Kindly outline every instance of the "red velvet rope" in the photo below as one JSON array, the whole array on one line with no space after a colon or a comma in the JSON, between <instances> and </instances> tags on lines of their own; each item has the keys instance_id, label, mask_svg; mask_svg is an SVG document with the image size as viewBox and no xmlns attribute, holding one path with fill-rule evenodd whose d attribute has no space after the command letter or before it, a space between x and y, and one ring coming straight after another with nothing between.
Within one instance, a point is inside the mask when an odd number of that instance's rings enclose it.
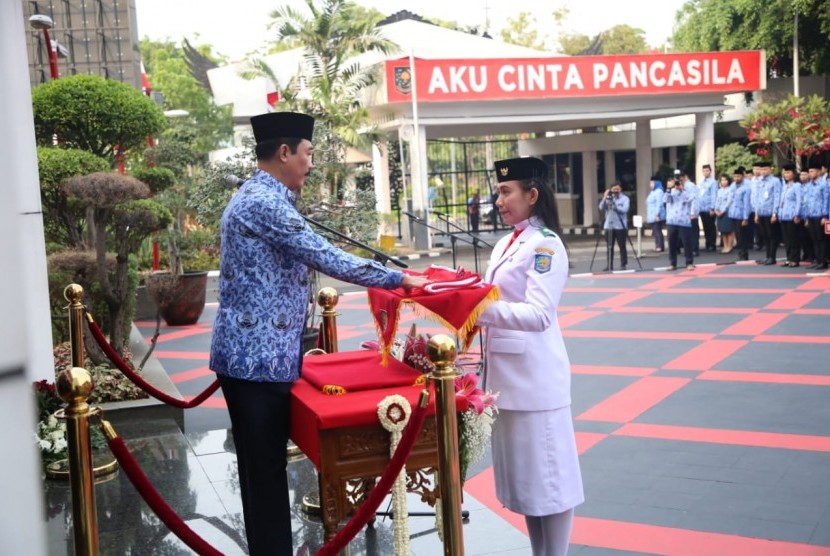
<instances>
[{"instance_id":1,"label":"red velvet rope","mask_svg":"<svg viewBox=\"0 0 830 556\"><path fill-rule=\"evenodd\" d=\"M98 344L110 360L130 381L150 395L163 402L178 408L189 409L198 406L214 393L220 386L219 381L215 380L208 388L188 402L171 396L159 390L147 382L123 361L117 352L109 343L97 323L93 321L87 321L90 331Z\"/></svg>"},{"instance_id":2,"label":"red velvet rope","mask_svg":"<svg viewBox=\"0 0 830 556\"><path fill-rule=\"evenodd\" d=\"M222 556L222 553L214 548L192 530L172 509L159 494L152 485L135 460L121 437L117 436L107 440L110 449L133 485L151 509L173 533L195 552L201 556Z\"/></svg>"},{"instance_id":3,"label":"red velvet rope","mask_svg":"<svg viewBox=\"0 0 830 556\"><path fill-rule=\"evenodd\" d=\"M347 523L337 534L333 539L328 542L317 552L315 556L336 556L357 534L375 513L380 504L391 489L406 461L420 432L426 416L427 409L417 405L403 434L394 454L379 481L370 492L366 499Z\"/></svg>"}]
</instances>

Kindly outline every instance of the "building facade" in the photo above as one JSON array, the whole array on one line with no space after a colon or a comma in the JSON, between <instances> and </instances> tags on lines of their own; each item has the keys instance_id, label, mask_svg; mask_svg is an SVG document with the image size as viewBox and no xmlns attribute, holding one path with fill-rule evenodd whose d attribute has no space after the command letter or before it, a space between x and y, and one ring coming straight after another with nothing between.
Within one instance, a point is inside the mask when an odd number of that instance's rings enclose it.
<instances>
[{"instance_id":1,"label":"building facade","mask_svg":"<svg viewBox=\"0 0 830 556\"><path fill-rule=\"evenodd\" d=\"M64 57L58 56L58 68L61 76L80 74L96 74L141 88L140 54L136 17L135 0L22 0L29 66L30 84L34 87L49 80L50 76L49 55L43 32L29 26L28 19L35 14L43 14L52 18L54 25L50 31L51 39L63 47Z\"/></svg>"}]
</instances>

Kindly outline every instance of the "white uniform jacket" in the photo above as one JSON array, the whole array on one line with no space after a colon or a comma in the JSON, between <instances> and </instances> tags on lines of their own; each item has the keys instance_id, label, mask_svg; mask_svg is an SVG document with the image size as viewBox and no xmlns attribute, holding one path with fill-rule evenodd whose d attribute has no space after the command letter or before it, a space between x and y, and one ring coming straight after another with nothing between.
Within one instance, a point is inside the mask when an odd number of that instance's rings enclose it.
<instances>
[{"instance_id":1,"label":"white uniform jacket","mask_svg":"<svg viewBox=\"0 0 830 556\"><path fill-rule=\"evenodd\" d=\"M556 234L546 228L530 224L526 221L516 227L527 226L505 252L510 236L502 238L493 249L484 280L499 287L502 298L488 307L476 322L486 329L484 388L500 393L498 407L509 410L531 411L556 409L570 405L570 365L557 318L557 308L568 274L568 258L563 244Z\"/></svg>"}]
</instances>

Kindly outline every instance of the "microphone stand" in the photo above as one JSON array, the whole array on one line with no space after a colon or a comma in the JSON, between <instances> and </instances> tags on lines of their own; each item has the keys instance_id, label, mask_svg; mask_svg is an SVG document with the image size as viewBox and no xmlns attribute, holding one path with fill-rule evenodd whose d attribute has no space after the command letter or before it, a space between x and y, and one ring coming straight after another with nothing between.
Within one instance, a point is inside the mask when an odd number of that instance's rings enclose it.
<instances>
[{"instance_id":1,"label":"microphone stand","mask_svg":"<svg viewBox=\"0 0 830 556\"><path fill-rule=\"evenodd\" d=\"M446 214L437 212L433 212L436 216L447 224L448 230L450 226L456 229L461 233L465 234L471 237L474 250L474 264L476 273L480 275L480 254L481 244L490 248L493 249L493 245L482 239L476 234L470 232L452 222ZM451 237L451 241L453 244L456 239L454 233L447 232Z\"/></svg>"},{"instance_id":2,"label":"microphone stand","mask_svg":"<svg viewBox=\"0 0 830 556\"><path fill-rule=\"evenodd\" d=\"M458 233L447 233L442 229L429 224L421 218L411 213L404 211L404 214L411 220L427 228L443 234L449 235L451 240L452 262L453 268L457 267L456 240L460 240L471 245L475 246L475 241L467 239L463 237L458 237ZM478 269L476 267L476 273L478 273Z\"/></svg>"},{"instance_id":3,"label":"microphone stand","mask_svg":"<svg viewBox=\"0 0 830 556\"><path fill-rule=\"evenodd\" d=\"M328 226L314 220L304 215L300 215L308 222L334 235L352 245L366 250L370 252L374 255L374 259L384 265L389 261L401 268L408 268L407 264L401 260L395 257L382 252L366 244L348 236Z\"/></svg>"}]
</instances>

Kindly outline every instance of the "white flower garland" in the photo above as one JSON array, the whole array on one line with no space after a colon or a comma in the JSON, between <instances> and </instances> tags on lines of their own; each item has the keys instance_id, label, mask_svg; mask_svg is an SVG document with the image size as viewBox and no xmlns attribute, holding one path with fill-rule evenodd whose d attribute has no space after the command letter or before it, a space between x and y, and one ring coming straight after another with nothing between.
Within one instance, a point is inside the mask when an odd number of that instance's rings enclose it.
<instances>
[{"instance_id":1,"label":"white flower garland","mask_svg":"<svg viewBox=\"0 0 830 556\"><path fill-rule=\"evenodd\" d=\"M392 489L393 527L394 534L393 541L395 556L408 556L410 552L410 538L408 526L408 514L406 498L406 469L404 465L396 479ZM390 432L390 458L394 454L401 439L402 432L408 423L411 415L411 407L409 401L401 395L391 395L383 399L378 405L378 417L383 428Z\"/></svg>"}]
</instances>

